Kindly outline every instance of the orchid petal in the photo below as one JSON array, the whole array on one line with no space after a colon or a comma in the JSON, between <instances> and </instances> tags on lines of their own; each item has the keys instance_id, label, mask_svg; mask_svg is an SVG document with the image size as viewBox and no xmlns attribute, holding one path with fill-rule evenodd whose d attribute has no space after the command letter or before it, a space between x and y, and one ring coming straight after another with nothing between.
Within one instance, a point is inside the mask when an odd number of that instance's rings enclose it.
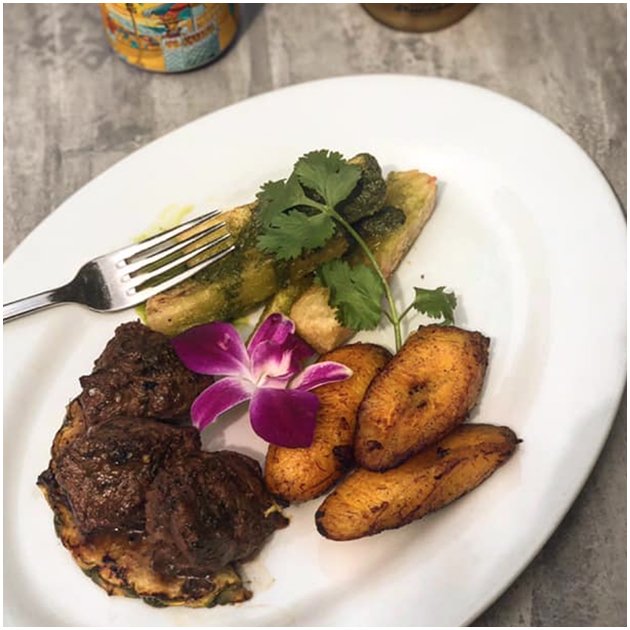
<instances>
[{"instance_id":1,"label":"orchid petal","mask_svg":"<svg viewBox=\"0 0 630 630\"><path fill-rule=\"evenodd\" d=\"M272 341L278 344L282 345L288 337L294 335L295 331L295 325L292 320L280 313L271 313L255 332L248 345L248 350L251 354L261 342Z\"/></svg>"},{"instance_id":2,"label":"orchid petal","mask_svg":"<svg viewBox=\"0 0 630 630\"><path fill-rule=\"evenodd\" d=\"M310 446L313 440L319 403L317 396L309 392L294 390L272 389L266 388L256 390L250 405L250 419L252 427L259 436L268 442L279 446L293 448Z\"/></svg>"},{"instance_id":3,"label":"orchid petal","mask_svg":"<svg viewBox=\"0 0 630 630\"><path fill-rule=\"evenodd\" d=\"M315 350L296 334L293 338L291 348L292 356L293 360L301 367L302 363L316 354Z\"/></svg>"},{"instance_id":4,"label":"orchid petal","mask_svg":"<svg viewBox=\"0 0 630 630\"><path fill-rule=\"evenodd\" d=\"M251 354L251 371L254 379L259 386L264 387L268 378L278 379L285 383L287 382L300 371L301 365L292 359L292 354L290 350L272 341L263 341L257 345Z\"/></svg>"},{"instance_id":5,"label":"orchid petal","mask_svg":"<svg viewBox=\"0 0 630 630\"><path fill-rule=\"evenodd\" d=\"M292 320L280 313L272 313L265 320L254 334L248 345L248 351L250 355L253 355L259 345L266 342L272 342L293 352L298 362L301 362L314 355L315 351L295 333L295 325Z\"/></svg>"},{"instance_id":6,"label":"orchid petal","mask_svg":"<svg viewBox=\"0 0 630 630\"><path fill-rule=\"evenodd\" d=\"M245 347L236 329L230 324L222 322L214 322L190 329L172 339L171 342L179 358L186 367L195 372L208 375L249 376L249 358Z\"/></svg>"},{"instance_id":7,"label":"orchid petal","mask_svg":"<svg viewBox=\"0 0 630 630\"><path fill-rule=\"evenodd\" d=\"M255 382L260 386L267 386L267 382L287 382L301 370L303 361L315 354L312 348L296 335L291 333L286 335L280 334L272 335L272 338L264 340L259 336L254 348L250 344L251 371ZM267 330L274 332L268 325ZM274 316L268 317L265 323Z\"/></svg>"},{"instance_id":8,"label":"orchid petal","mask_svg":"<svg viewBox=\"0 0 630 630\"><path fill-rule=\"evenodd\" d=\"M209 424L215 421L220 414L251 398L255 390L251 384L238 378L228 377L217 381L204 390L195 400L191 407L191 416L192 422L200 431Z\"/></svg>"},{"instance_id":9,"label":"orchid petal","mask_svg":"<svg viewBox=\"0 0 630 630\"><path fill-rule=\"evenodd\" d=\"M343 364L331 361L323 361L307 367L291 382L290 388L294 390L307 391L326 384L348 379L352 376L353 371Z\"/></svg>"}]
</instances>

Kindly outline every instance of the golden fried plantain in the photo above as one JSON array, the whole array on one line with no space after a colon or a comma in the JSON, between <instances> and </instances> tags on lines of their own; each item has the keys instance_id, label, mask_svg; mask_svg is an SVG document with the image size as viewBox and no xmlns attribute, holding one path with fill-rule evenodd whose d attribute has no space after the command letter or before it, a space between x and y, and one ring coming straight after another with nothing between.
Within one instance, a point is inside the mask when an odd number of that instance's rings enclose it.
<instances>
[{"instance_id":1,"label":"golden fried plantain","mask_svg":"<svg viewBox=\"0 0 630 630\"><path fill-rule=\"evenodd\" d=\"M353 376L347 380L322 386L313 391L321 401L313 443L308 448L285 448L271 445L267 452L264 477L266 484L271 493L289 502L307 501L321 495L327 490L353 465L353 447L357 410L371 381L390 359L391 355L385 348L371 344L358 343L341 347L322 356L320 361L336 361L353 369Z\"/></svg>"},{"instance_id":2,"label":"golden fried plantain","mask_svg":"<svg viewBox=\"0 0 630 630\"><path fill-rule=\"evenodd\" d=\"M408 460L398 467L384 472L376 472L360 469L350 474L326 499L316 513L316 526L321 535L332 540L352 540L403 526L445 506L478 486L512 455L518 442L516 435L507 427L479 424L466 424L458 427L443 440Z\"/></svg>"},{"instance_id":3,"label":"golden fried plantain","mask_svg":"<svg viewBox=\"0 0 630 630\"><path fill-rule=\"evenodd\" d=\"M380 374L373 380L359 409L357 433L355 439L355 459L363 468L382 471L393 467L443 437L464 420L478 399L487 366L489 340L478 332L471 332L454 327L431 325L421 327L409 337L401 349Z\"/></svg>"}]
</instances>

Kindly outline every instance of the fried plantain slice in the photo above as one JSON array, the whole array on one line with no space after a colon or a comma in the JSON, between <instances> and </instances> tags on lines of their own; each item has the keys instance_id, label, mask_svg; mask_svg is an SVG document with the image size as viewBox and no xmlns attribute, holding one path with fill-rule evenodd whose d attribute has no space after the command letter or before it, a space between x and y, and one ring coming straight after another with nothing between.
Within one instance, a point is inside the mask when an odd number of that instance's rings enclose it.
<instances>
[{"instance_id":1,"label":"fried plantain slice","mask_svg":"<svg viewBox=\"0 0 630 630\"><path fill-rule=\"evenodd\" d=\"M356 539L403 526L445 506L478 486L512 455L519 441L513 431L507 427L482 424L469 424L459 426L443 440L408 460L398 467L384 472L374 472L362 469L353 472L328 496L316 513L316 526L322 536L339 541Z\"/></svg>"},{"instance_id":2,"label":"fried plantain slice","mask_svg":"<svg viewBox=\"0 0 630 630\"><path fill-rule=\"evenodd\" d=\"M330 488L353 464L353 446L358 407L371 381L392 356L385 348L373 344L357 343L340 347L320 357L320 361L336 361L349 367L353 372L352 378L322 386L314 390L320 402L313 444L306 448L287 448L271 445L267 452L264 477L267 487L272 494L289 502L305 501L318 497Z\"/></svg>"},{"instance_id":3,"label":"fried plantain slice","mask_svg":"<svg viewBox=\"0 0 630 630\"><path fill-rule=\"evenodd\" d=\"M451 326L430 325L421 327L409 337L399 352L372 382L359 409L357 431L355 441L355 458L362 467L371 470L387 470L440 439L465 420L478 399L487 367L489 340L480 333L467 331Z\"/></svg>"}]
</instances>

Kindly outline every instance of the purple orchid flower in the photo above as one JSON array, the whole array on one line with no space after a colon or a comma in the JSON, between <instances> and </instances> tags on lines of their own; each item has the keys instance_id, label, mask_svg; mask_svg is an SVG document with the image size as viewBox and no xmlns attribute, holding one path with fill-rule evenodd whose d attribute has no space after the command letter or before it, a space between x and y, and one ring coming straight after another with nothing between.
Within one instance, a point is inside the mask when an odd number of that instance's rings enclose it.
<instances>
[{"instance_id":1,"label":"purple orchid flower","mask_svg":"<svg viewBox=\"0 0 630 630\"><path fill-rule=\"evenodd\" d=\"M234 326L228 323L216 322L195 327L172 339L172 344L181 361L193 372L223 377L204 390L194 401L191 408L192 423L200 430L216 420L219 415L247 400L251 400L249 412L252 427L259 436L271 444L288 447L306 447L312 443L319 404L318 396L308 391L325 384L347 379L353 372L342 364L330 361L315 363L302 370L302 363L316 353L295 332L294 321L276 312L269 316L258 329L246 347Z\"/></svg>"}]
</instances>

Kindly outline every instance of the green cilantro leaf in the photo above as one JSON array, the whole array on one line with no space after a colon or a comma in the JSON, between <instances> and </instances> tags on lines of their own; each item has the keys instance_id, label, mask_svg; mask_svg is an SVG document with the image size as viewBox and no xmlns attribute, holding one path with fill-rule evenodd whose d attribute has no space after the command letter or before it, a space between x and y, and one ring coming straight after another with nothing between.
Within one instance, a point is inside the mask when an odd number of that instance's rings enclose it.
<instances>
[{"instance_id":1,"label":"green cilantro leaf","mask_svg":"<svg viewBox=\"0 0 630 630\"><path fill-rule=\"evenodd\" d=\"M337 205L346 200L356 188L362 174L361 168L346 161L339 152L320 150L305 154L296 162L293 172L287 180L269 181L263 186L257 196L259 207L260 231L257 244L260 249L270 253L279 261L295 259L305 251L323 247L334 234L338 222L353 237L372 266L360 265L350 266L346 261L337 259L324 263L317 271L317 280L330 291L329 301L340 324L354 330L369 330L378 327L383 311L393 326L397 351L402 345L401 321L413 309L435 319L442 319L442 324L453 324L457 299L453 293L447 293L444 286L432 290L415 287L415 299L400 315L388 284L364 239L336 209ZM387 296L388 310L382 310L383 296Z\"/></svg>"},{"instance_id":2,"label":"green cilantro leaf","mask_svg":"<svg viewBox=\"0 0 630 630\"><path fill-rule=\"evenodd\" d=\"M281 214L287 210L310 202L294 173L287 180L271 181L264 184L257 195L260 209L261 222L265 225L270 225Z\"/></svg>"},{"instance_id":3,"label":"green cilantro leaf","mask_svg":"<svg viewBox=\"0 0 630 630\"><path fill-rule=\"evenodd\" d=\"M258 242L260 248L275 255L278 260L288 260L300 256L302 252L322 247L334 235L335 221L330 213L336 204L348 197L361 175L361 169L346 162L340 153L323 150L309 153L298 160L291 175L287 180L271 181L265 184L257 196L259 204L262 227ZM308 197L305 188L319 200Z\"/></svg>"},{"instance_id":4,"label":"green cilantro leaf","mask_svg":"<svg viewBox=\"0 0 630 630\"><path fill-rule=\"evenodd\" d=\"M340 153L323 150L308 153L299 159L294 168L294 173L302 185L320 195L326 205L334 209L340 202L345 200L355 188L361 176L361 170L358 166L348 163Z\"/></svg>"},{"instance_id":5,"label":"green cilantro leaf","mask_svg":"<svg viewBox=\"0 0 630 630\"><path fill-rule=\"evenodd\" d=\"M258 242L260 248L275 255L278 260L288 260L298 257L303 251L320 247L334 234L335 228L334 220L320 211L310 210L308 214L297 209L296 206L306 206L314 203L306 195L294 172L287 180L271 181L265 184L257 196L259 204L262 227Z\"/></svg>"},{"instance_id":6,"label":"green cilantro leaf","mask_svg":"<svg viewBox=\"0 0 630 630\"><path fill-rule=\"evenodd\" d=\"M322 284L330 290L329 304L335 308L337 320L344 326L356 330L370 330L377 327L381 318L381 302L384 290L378 276L373 269L364 265L351 266L346 262L338 259L327 262L318 268L317 272L318 278Z\"/></svg>"},{"instance_id":7,"label":"green cilantro leaf","mask_svg":"<svg viewBox=\"0 0 630 630\"><path fill-rule=\"evenodd\" d=\"M264 250L274 253L278 260L288 260L298 257L305 250L315 249L323 246L334 233L335 229L335 224L333 219L327 215L320 213L310 216L302 212L295 210L288 213L281 213L276 216L271 224L265 227L258 240L259 246Z\"/></svg>"},{"instance_id":8,"label":"green cilantro leaf","mask_svg":"<svg viewBox=\"0 0 630 630\"><path fill-rule=\"evenodd\" d=\"M454 293L448 293L444 291L445 287L443 286L433 290L414 287L415 291L415 298L412 305L416 310L432 318L436 319L443 318L443 325L454 325L454 310L457 304L457 300Z\"/></svg>"}]
</instances>

